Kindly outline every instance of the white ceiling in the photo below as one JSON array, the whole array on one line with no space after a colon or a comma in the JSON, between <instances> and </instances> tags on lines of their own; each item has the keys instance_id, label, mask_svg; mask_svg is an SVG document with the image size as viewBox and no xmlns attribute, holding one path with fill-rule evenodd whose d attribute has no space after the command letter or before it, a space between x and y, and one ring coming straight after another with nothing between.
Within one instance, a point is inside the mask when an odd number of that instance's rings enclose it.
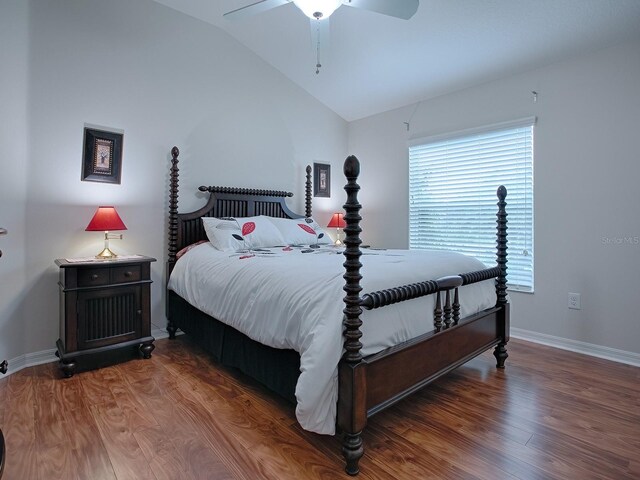
<instances>
[{"instance_id":1,"label":"white ceiling","mask_svg":"<svg viewBox=\"0 0 640 480\"><path fill-rule=\"evenodd\" d=\"M228 21L222 13L250 4L256 0L155 0L160 3L214 25L224 30L342 117L350 121L541 66L584 52L640 37L640 0L421 0L416 16L406 21L363 10L342 6L330 18L330 45L321 45L322 67L320 74L315 74L316 53L312 47L309 20L291 3L239 21Z\"/></svg>"}]
</instances>

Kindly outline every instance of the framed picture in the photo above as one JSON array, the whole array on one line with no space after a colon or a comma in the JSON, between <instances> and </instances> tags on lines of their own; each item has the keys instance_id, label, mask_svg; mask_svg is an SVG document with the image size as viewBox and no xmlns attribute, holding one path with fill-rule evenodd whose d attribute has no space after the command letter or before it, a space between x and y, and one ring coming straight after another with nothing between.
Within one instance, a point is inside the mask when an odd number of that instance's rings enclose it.
<instances>
[{"instance_id":1,"label":"framed picture","mask_svg":"<svg viewBox=\"0 0 640 480\"><path fill-rule=\"evenodd\" d=\"M314 197L330 197L330 170L331 166L328 164L314 163Z\"/></svg>"},{"instance_id":2,"label":"framed picture","mask_svg":"<svg viewBox=\"0 0 640 480\"><path fill-rule=\"evenodd\" d=\"M84 134L82 181L88 181L121 184L121 179L122 150L123 138L123 134L115 132L94 129L85 127Z\"/></svg>"}]
</instances>

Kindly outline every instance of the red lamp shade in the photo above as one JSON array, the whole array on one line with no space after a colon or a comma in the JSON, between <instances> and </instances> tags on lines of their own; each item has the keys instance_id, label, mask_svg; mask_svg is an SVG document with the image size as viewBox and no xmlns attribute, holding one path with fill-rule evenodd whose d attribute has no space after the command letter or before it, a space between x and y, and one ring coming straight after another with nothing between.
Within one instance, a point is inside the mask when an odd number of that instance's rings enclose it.
<instances>
[{"instance_id":1,"label":"red lamp shade","mask_svg":"<svg viewBox=\"0 0 640 480\"><path fill-rule=\"evenodd\" d=\"M125 225L113 206L100 206L95 213L85 230L88 231L104 231L127 230Z\"/></svg>"},{"instance_id":2,"label":"red lamp shade","mask_svg":"<svg viewBox=\"0 0 640 480\"><path fill-rule=\"evenodd\" d=\"M346 227L346 223L344 220L344 215L341 213L334 213L330 220L330 221L327 226L329 228L344 228Z\"/></svg>"}]
</instances>

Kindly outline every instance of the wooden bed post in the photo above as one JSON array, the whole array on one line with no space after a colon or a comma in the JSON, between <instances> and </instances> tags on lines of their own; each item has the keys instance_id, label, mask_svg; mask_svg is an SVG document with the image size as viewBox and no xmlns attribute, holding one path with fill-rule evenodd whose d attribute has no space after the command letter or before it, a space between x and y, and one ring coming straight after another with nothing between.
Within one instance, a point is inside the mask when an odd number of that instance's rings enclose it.
<instances>
[{"instance_id":1,"label":"wooden bed post","mask_svg":"<svg viewBox=\"0 0 640 480\"><path fill-rule=\"evenodd\" d=\"M167 275L167 283L176 260L178 227L178 192L179 176L178 161L179 151L178 147L174 146L171 151L172 159L171 161L172 165L170 172L169 218L169 233L168 252ZM177 328L172 323L169 308L168 294L167 296L166 309L166 313L168 321L167 326L167 330L171 339L175 338Z\"/></svg>"},{"instance_id":2,"label":"wooden bed post","mask_svg":"<svg viewBox=\"0 0 640 480\"><path fill-rule=\"evenodd\" d=\"M343 277L345 281L344 291L346 292L343 322L344 347L345 351L339 366L339 384L338 425L343 433L343 455L346 461L346 472L350 475L356 475L359 471L358 463L364 452L361 434L367 420L366 403L366 377L361 352L362 344L360 340L362 333L360 329L362 322L360 318L362 311L360 293L362 289L360 282L362 278L360 271L361 244L359 223L361 219L359 213L361 206L358 202L357 195L360 188L356 181L361 168L358 159L354 156L349 156L344 163L344 173L347 179L345 187L347 198L344 208L346 213L344 219L346 223L344 243L346 247L344 254L346 258L344 263L345 273Z\"/></svg>"},{"instance_id":3,"label":"wooden bed post","mask_svg":"<svg viewBox=\"0 0 640 480\"><path fill-rule=\"evenodd\" d=\"M501 337L500 343L495 347L494 354L496 358L498 368L504 368L505 361L508 356L506 345L509 340L509 305L507 301L507 223L506 202L507 190L504 186L500 186L497 191L498 203L497 222L497 263L500 273L496 280L497 307L502 307L502 316L498 332Z\"/></svg>"},{"instance_id":4,"label":"wooden bed post","mask_svg":"<svg viewBox=\"0 0 640 480\"><path fill-rule=\"evenodd\" d=\"M312 169L310 165L307 165L306 168L305 194L305 217L309 219L312 215L312 199L311 192L312 189L311 172Z\"/></svg>"}]
</instances>

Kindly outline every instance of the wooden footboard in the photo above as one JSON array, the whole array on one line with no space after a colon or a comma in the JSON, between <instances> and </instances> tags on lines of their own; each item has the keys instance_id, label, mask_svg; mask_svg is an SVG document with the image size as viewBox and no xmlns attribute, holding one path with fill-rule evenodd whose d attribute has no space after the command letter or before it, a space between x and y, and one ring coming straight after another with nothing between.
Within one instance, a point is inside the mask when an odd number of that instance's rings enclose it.
<instances>
[{"instance_id":1,"label":"wooden footboard","mask_svg":"<svg viewBox=\"0 0 640 480\"><path fill-rule=\"evenodd\" d=\"M498 190L497 237L497 267L369 293L361 296L360 229L360 207L357 197L360 188L356 181L361 167L356 157L350 156L345 162L344 171L347 178L345 212L345 266L344 354L339 366L338 425L343 432L343 451L348 475L356 475L359 471L358 463L364 452L361 434L370 416L402 399L495 345L495 354L498 368L504 367L509 327L509 306L506 301L507 225L505 206L506 190L502 185ZM431 294L437 295L433 315L434 329L426 334L367 357L361 355L361 314L363 309L375 309ZM460 319L459 286L496 278L496 306L464 319Z\"/></svg>"},{"instance_id":2,"label":"wooden footboard","mask_svg":"<svg viewBox=\"0 0 640 480\"><path fill-rule=\"evenodd\" d=\"M362 362L365 366L366 374L366 396L367 418L396 402L497 344L500 338L498 334L498 309L494 308L468 319L447 331L431 332L374 355L364 358ZM457 346L454 350L451 345Z\"/></svg>"}]
</instances>

